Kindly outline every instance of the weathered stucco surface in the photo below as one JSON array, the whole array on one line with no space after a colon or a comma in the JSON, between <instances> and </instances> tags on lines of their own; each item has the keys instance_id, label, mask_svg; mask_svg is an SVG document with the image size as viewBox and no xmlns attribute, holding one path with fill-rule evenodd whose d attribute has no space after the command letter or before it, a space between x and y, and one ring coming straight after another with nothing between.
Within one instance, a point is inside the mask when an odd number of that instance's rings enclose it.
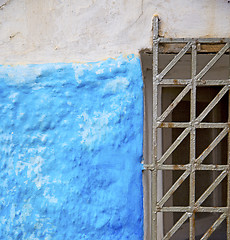
<instances>
[{"instance_id":1,"label":"weathered stucco surface","mask_svg":"<svg viewBox=\"0 0 230 240\"><path fill-rule=\"evenodd\" d=\"M109 0L15 0L1 0L0 2L3 6L0 9L0 46L1 52L0 59L0 63L36 63L59 62L84 61L94 61L103 59L109 57L115 57L121 54L138 53L141 48L151 48L151 19L154 14L158 14L161 20L161 34L168 37L230 37L230 3L226 0L204 0L200 1L180 0Z\"/></svg>"},{"instance_id":2,"label":"weathered stucco surface","mask_svg":"<svg viewBox=\"0 0 230 240\"><path fill-rule=\"evenodd\" d=\"M9 240L57 240L79 240L84 239L93 240L141 240L143 236L143 219L141 171L143 114L142 80L140 63L139 59L132 55L125 58L121 57L100 62L83 64L49 64L17 66L0 66L0 202L0 239Z\"/></svg>"}]
</instances>

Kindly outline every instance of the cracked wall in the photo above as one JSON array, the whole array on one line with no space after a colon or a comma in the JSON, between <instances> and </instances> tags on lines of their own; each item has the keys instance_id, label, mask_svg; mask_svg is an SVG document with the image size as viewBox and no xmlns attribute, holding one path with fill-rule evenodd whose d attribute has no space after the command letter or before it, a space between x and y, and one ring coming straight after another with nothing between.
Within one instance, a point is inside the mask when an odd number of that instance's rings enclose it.
<instances>
[{"instance_id":1,"label":"cracked wall","mask_svg":"<svg viewBox=\"0 0 230 240\"><path fill-rule=\"evenodd\" d=\"M0 2L2 6L0 10L0 32L1 30L0 43L1 52L0 59L0 63L36 63L59 62L73 62L78 61L82 62L95 61L111 57L116 57L122 54L138 54L141 49L147 48L151 48L152 25L151 21L154 14L158 14L161 20L160 25L161 35L168 37L230 37L230 5L227 0L216 0L212 1L208 0L199 1L169 0L165 1L157 0L139 0L135 1L129 0L80 0L76 1L72 0L68 0L64 1L60 0L10 0L5 4L6 0Z\"/></svg>"}]
</instances>

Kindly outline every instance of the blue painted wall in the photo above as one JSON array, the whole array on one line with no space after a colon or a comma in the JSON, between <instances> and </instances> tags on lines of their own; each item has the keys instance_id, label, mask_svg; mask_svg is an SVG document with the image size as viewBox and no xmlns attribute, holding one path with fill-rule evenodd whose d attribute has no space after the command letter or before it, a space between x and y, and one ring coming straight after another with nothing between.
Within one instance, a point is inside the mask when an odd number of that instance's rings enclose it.
<instances>
[{"instance_id":1,"label":"blue painted wall","mask_svg":"<svg viewBox=\"0 0 230 240\"><path fill-rule=\"evenodd\" d=\"M0 239L7 240L38 240L42 239L47 240L78 240L82 239L103 240L143 239L143 222L141 161L142 155L143 101L141 68L139 59L131 55L95 63L81 64L54 64L15 66L0 66Z\"/></svg>"}]
</instances>

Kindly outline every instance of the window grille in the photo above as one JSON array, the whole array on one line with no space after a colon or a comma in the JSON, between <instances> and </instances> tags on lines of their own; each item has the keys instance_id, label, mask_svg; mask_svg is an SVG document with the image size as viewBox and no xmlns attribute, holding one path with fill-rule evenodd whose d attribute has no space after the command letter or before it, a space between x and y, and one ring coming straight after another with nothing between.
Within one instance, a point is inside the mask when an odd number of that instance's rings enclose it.
<instances>
[{"instance_id":1,"label":"window grille","mask_svg":"<svg viewBox=\"0 0 230 240\"><path fill-rule=\"evenodd\" d=\"M204 80L204 76L224 54L229 54L230 39L208 38L167 38L159 37L158 29L159 21L158 17L154 17L153 22L153 100L152 104L153 108L152 125L152 162L149 164L144 164L144 169L151 172L151 228L151 240L158 240L157 231L161 222L158 221L158 214L170 212L173 213L177 212L182 214L178 221L174 223L170 230L164 234L163 239L171 239L175 234L188 219L189 223L189 239L193 240L197 239L195 231L196 219L196 214L200 213L221 214L199 239L208 239L212 234L225 219L226 223L226 235L228 240L230 240L230 176L229 172L230 156L230 137L229 133L230 111L229 97L230 77L224 79ZM178 62L187 53L191 54L191 77L188 79L164 79L167 74ZM166 122L165 120L168 116L188 93L190 93L190 121L186 122ZM172 184L167 192L159 199L157 198L158 174L165 171L176 171L181 169L184 173ZM167 159L188 135L189 139L189 163L184 165L172 164L165 164ZM213 141L209 145L199 156L196 156L196 137L198 129L219 129L220 131ZM197 114L197 88L207 86L217 86L221 89L216 96L211 100L201 113ZM164 206L167 201L187 178L189 181L189 206ZM228 120L225 122L204 122L205 118L227 93L228 95ZM204 202L223 180L227 177L227 183L226 206L201 206ZM163 154L159 153L159 129L165 128L179 128L183 130L181 133L171 145ZM159 72L159 50L162 44L174 44L174 46L182 46L182 47L168 65L161 71ZM204 164L205 159L226 136L227 138L226 164ZM210 171L219 173L206 190L196 199L196 171ZM221 47L210 61L199 72L197 69L197 56L202 44L213 47L216 44ZM162 92L160 89L167 87L175 88L179 86L184 88L166 109L159 114L160 101Z\"/></svg>"}]
</instances>

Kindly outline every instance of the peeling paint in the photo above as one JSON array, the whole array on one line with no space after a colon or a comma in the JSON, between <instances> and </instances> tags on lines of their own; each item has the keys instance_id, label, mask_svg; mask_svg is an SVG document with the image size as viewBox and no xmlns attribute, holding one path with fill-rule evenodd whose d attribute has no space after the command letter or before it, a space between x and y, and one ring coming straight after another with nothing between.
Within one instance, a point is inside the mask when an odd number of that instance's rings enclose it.
<instances>
[{"instance_id":1,"label":"peeling paint","mask_svg":"<svg viewBox=\"0 0 230 240\"><path fill-rule=\"evenodd\" d=\"M15 66L0 66L0 174L0 239L9 240L71 239L136 240L143 238L143 221L141 172L143 113L142 78L139 58L132 55L126 58L110 59L98 63L76 64L54 64Z\"/></svg>"}]
</instances>

